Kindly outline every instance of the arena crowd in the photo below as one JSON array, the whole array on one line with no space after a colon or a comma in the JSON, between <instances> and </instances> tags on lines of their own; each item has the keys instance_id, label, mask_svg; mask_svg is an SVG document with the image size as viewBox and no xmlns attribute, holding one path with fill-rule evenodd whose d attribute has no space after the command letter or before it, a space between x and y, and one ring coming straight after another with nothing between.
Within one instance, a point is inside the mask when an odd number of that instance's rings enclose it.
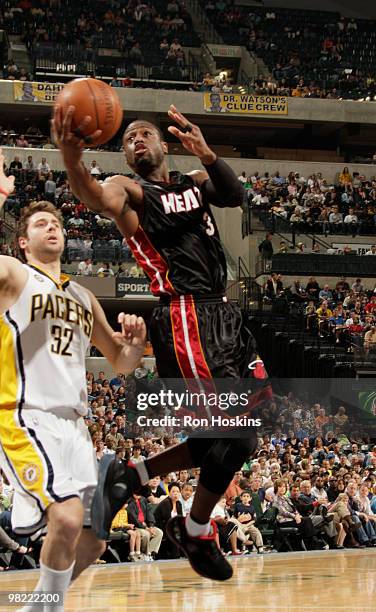
<instances>
[{"instance_id":1,"label":"arena crowd","mask_svg":"<svg viewBox=\"0 0 376 612\"><path fill-rule=\"evenodd\" d=\"M248 206L258 215L261 221L266 224L276 223L277 227L285 231L293 230L297 233L340 234L355 236L359 234L367 235L375 233L376 211L376 180L369 179L357 172L350 173L347 166L337 176L335 182L329 181L319 172L305 177L296 172L292 171L285 177L278 170L271 176L268 171L262 175L257 171L247 174L244 170L238 178L246 189Z\"/></svg>"},{"instance_id":2,"label":"arena crowd","mask_svg":"<svg viewBox=\"0 0 376 612\"><path fill-rule=\"evenodd\" d=\"M252 553L260 554L304 547L308 549L355 548L376 546L376 447L361 433L352 413L344 406L331 407L299 399L292 391L286 396L275 396L262 410L263 429L259 436L258 448L235 475L225 494L213 510L212 517L217 522L219 542L224 554L238 555ZM87 372L88 414L86 420L98 460L108 453L137 463L184 439L185 432L176 433L163 429L150 430L138 427L135 403L136 386L142 379L156 382L157 374L141 363L134 375L126 378L120 373L108 380L101 371L96 378L93 373ZM179 553L165 536L165 524L172 515L189 513L201 471L197 468L161 475L151 480L148 485L130 498L113 521L109 547L115 548L120 558L132 562L179 558ZM37 554L37 545L27 538L20 537L11 532L12 490L4 481L0 493L0 536L3 549L13 550L10 568L20 567L26 548L28 556Z\"/></svg>"}]
</instances>

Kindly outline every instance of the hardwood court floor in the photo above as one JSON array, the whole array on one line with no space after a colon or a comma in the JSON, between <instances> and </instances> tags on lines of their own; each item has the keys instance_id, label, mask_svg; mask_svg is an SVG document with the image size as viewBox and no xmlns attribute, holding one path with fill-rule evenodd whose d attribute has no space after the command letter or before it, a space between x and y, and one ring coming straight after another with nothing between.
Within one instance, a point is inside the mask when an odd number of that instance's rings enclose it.
<instances>
[{"instance_id":1,"label":"hardwood court floor","mask_svg":"<svg viewBox=\"0 0 376 612\"><path fill-rule=\"evenodd\" d=\"M226 583L217 583L203 579L194 574L185 560L134 564L119 564L90 567L72 586L67 597L65 610L71 612L126 612L133 611L156 612L223 612L239 610L267 610L271 612L295 610L349 610L353 612L376 610L376 550L366 550L358 551L335 551L269 554L264 556L251 556L233 559L234 577ZM21 591L32 591L37 578L37 572L29 570L9 573L0 575L0 591L16 590ZM1 612L9 612L17 608L0 607Z\"/></svg>"}]
</instances>

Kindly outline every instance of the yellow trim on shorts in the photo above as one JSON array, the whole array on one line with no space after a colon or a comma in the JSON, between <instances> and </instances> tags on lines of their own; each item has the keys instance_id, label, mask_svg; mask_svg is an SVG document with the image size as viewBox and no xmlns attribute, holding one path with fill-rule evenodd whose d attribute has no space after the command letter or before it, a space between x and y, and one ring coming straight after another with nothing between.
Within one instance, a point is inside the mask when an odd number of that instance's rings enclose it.
<instances>
[{"instance_id":1,"label":"yellow trim on shorts","mask_svg":"<svg viewBox=\"0 0 376 612\"><path fill-rule=\"evenodd\" d=\"M18 392L18 382L16 362L16 348L13 334L3 315L0 315L0 408L16 408Z\"/></svg>"},{"instance_id":2,"label":"yellow trim on shorts","mask_svg":"<svg viewBox=\"0 0 376 612\"><path fill-rule=\"evenodd\" d=\"M33 497L38 499L44 510L55 500L46 492L47 470L45 465L35 448L27 432L17 424L17 411L4 409L0 411L0 438L2 448L10 464L13 473L26 493L30 493Z\"/></svg>"},{"instance_id":3,"label":"yellow trim on shorts","mask_svg":"<svg viewBox=\"0 0 376 612\"><path fill-rule=\"evenodd\" d=\"M0 437L1 445L10 465L4 467L10 469L25 491L30 493L33 497L38 499L42 507L46 508L54 501L45 490L45 484L47 480L46 468L34 446L27 431L18 424L17 417L17 402L19 390L19 381L18 376L15 338L10 327L6 321L4 315L0 315Z\"/></svg>"}]
</instances>

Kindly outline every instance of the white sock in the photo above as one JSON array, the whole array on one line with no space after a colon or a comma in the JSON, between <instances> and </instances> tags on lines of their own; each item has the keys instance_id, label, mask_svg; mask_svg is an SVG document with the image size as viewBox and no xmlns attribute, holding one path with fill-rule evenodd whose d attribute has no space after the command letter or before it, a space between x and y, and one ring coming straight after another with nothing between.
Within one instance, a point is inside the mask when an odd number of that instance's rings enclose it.
<instances>
[{"instance_id":1,"label":"white sock","mask_svg":"<svg viewBox=\"0 0 376 612\"><path fill-rule=\"evenodd\" d=\"M144 461L141 461L133 465L137 472L140 479L142 485L147 485L150 479L150 476L145 465L144 466Z\"/></svg>"},{"instance_id":2,"label":"white sock","mask_svg":"<svg viewBox=\"0 0 376 612\"><path fill-rule=\"evenodd\" d=\"M69 587L75 563L75 560L67 570L55 570L46 566L40 561L40 577L34 591L44 592L48 591L52 593L60 593L64 599L66 593ZM64 601L62 601L60 605L54 605L54 606L46 604L42 606L27 606L21 609L19 612L64 612Z\"/></svg>"},{"instance_id":3,"label":"white sock","mask_svg":"<svg viewBox=\"0 0 376 612\"><path fill-rule=\"evenodd\" d=\"M209 534L210 530L210 520L205 524L200 524L193 520L190 515L188 515L185 523L188 534L193 537L205 536Z\"/></svg>"}]
</instances>

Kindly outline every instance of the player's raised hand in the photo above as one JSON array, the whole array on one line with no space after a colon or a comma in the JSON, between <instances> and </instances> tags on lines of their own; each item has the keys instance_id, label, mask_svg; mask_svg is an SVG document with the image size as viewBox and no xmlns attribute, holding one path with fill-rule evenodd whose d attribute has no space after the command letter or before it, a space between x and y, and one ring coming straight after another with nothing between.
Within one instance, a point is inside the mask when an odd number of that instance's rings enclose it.
<instances>
[{"instance_id":1,"label":"player's raised hand","mask_svg":"<svg viewBox=\"0 0 376 612\"><path fill-rule=\"evenodd\" d=\"M142 317L138 317L135 315L131 315L123 313L118 314L118 322L121 326L121 332L114 332L113 337L115 339L120 343L139 350L143 352L146 340L146 326Z\"/></svg>"},{"instance_id":2,"label":"player's raised hand","mask_svg":"<svg viewBox=\"0 0 376 612\"><path fill-rule=\"evenodd\" d=\"M13 175L9 176L5 176L4 167L5 158L3 154L1 147L0 149L0 210L7 197L13 192L14 188L14 182L15 178Z\"/></svg>"},{"instance_id":3,"label":"player's raised hand","mask_svg":"<svg viewBox=\"0 0 376 612\"><path fill-rule=\"evenodd\" d=\"M61 106L57 105L54 108L54 114L51 123L51 135L53 140L62 152L66 165L75 164L81 160L83 150L89 143L98 138L102 134L101 130L97 130L88 136L83 136L84 131L91 120L91 116L86 116L78 128L73 129L72 125L72 121L75 110L75 106L69 106L65 112Z\"/></svg>"},{"instance_id":4,"label":"player's raised hand","mask_svg":"<svg viewBox=\"0 0 376 612\"><path fill-rule=\"evenodd\" d=\"M170 105L168 113L169 117L179 125L181 129L180 129L175 126L169 126L168 131L179 139L183 145L185 149L197 156L203 164L210 164L214 162L216 158L215 153L210 148L206 142L200 128L196 125L191 123L178 111L174 105Z\"/></svg>"}]
</instances>

